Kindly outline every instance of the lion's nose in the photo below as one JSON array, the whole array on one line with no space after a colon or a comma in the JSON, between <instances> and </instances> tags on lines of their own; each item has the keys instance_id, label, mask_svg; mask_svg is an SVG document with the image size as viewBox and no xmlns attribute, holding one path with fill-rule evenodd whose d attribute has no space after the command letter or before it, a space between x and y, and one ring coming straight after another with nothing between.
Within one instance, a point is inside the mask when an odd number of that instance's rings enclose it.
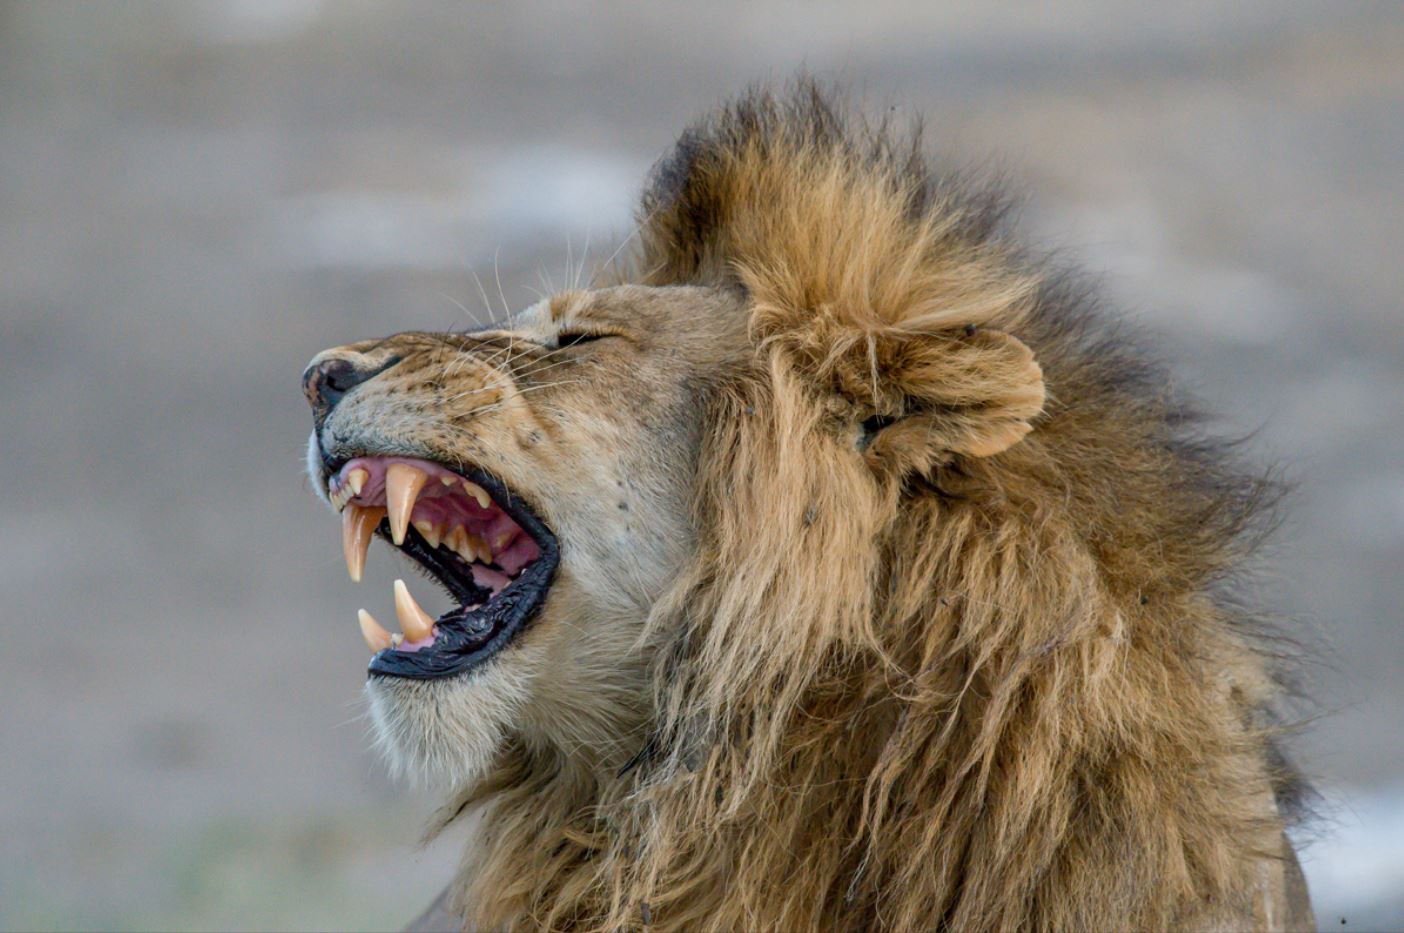
<instances>
[{"instance_id":1,"label":"lion's nose","mask_svg":"<svg viewBox=\"0 0 1404 933\"><path fill-rule=\"evenodd\" d=\"M400 360L396 357L372 364L363 358L356 359L329 354L316 360L304 371L302 379L303 390L318 422L324 419L344 396L354 388L372 378Z\"/></svg>"}]
</instances>

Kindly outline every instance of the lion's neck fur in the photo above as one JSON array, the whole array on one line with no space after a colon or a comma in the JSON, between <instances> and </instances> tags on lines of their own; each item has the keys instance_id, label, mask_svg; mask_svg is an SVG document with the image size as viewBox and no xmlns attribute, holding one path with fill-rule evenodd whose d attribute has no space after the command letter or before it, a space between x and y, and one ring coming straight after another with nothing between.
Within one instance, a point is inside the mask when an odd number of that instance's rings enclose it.
<instances>
[{"instance_id":1,"label":"lion's neck fur","mask_svg":"<svg viewBox=\"0 0 1404 933\"><path fill-rule=\"evenodd\" d=\"M480 802L484 817L460 882L460 904L482 928L689 929L1108 929L1251 923L1261 862L1281 852L1264 709L1273 694L1265 663L1214 588L1237 563L1263 487L1225 468L1220 452L1185 439L1185 420L1132 352L1090 326L1084 295L1059 279L1008 271L976 204L958 209L891 143L857 148L822 101L801 97L792 105L752 98L686 137L646 202L643 266L656 281L741 285L756 303L757 366L714 398L698 476L698 555L651 616L653 712L649 753L623 772L516 746L504 752L499 772L456 806ZM849 415L825 401L832 385L877 413L905 417L920 430L882 432L864 459L835 425ZM845 246L811 241L855 218L871 225ZM870 272L871 290L830 270ZM794 216L795 232L777 231L773 218Z\"/></svg>"},{"instance_id":2,"label":"lion's neck fur","mask_svg":"<svg viewBox=\"0 0 1404 933\"><path fill-rule=\"evenodd\" d=\"M753 492L770 500L765 526L721 527L707 542L709 556L662 609L693 641L659 660L659 743L651 758L622 774L578 771L515 749L487 808L465 877L464 902L482 927L619 928L693 929L1170 928L1205 906L1251 921L1258 862L1278 852L1280 832L1264 757L1266 735L1251 713L1267 690L1258 664L1211 601L1172 579L1211 568L1143 566L1111 542L1093 545L1052 493L1073 496L1051 458L1032 443L1012 468L945 473L941 488L862 501L829 501L795 477L843 469L840 459L815 458L812 445L786 451L784 424L748 434L771 442L732 455L771 458L769 474L790 480ZM747 586L715 586L705 582L737 565L751 568ZM884 553L865 564L855 540L886 540ZM794 547L815 555L802 571L793 565Z\"/></svg>"}]
</instances>

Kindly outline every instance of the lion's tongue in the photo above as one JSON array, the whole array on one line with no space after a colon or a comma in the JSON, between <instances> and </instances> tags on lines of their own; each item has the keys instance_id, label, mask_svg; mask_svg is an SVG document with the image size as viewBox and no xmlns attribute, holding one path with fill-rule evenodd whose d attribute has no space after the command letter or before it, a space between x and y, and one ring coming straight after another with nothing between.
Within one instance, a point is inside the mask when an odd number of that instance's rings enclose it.
<instances>
[{"instance_id":1,"label":"lion's tongue","mask_svg":"<svg viewBox=\"0 0 1404 933\"><path fill-rule=\"evenodd\" d=\"M470 568L475 583L479 586L489 589L494 597L512 581L507 575L480 564L475 564Z\"/></svg>"}]
</instances>

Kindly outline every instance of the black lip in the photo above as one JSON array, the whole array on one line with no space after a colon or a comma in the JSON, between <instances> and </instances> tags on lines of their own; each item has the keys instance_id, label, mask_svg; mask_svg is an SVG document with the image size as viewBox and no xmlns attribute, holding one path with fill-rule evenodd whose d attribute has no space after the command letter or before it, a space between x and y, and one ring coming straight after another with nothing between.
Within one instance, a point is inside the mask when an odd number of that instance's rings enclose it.
<instances>
[{"instance_id":1,"label":"black lip","mask_svg":"<svg viewBox=\"0 0 1404 933\"><path fill-rule=\"evenodd\" d=\"M559 546L556 538L525 502L510 492L502 483L480 469L456 472L483 487L498 505L537 543L541 553L494 599L470 613L460 608L435 621L436 637L432 647L409 653L387 648L373 656L367 672L372 676L427 680L456 676L475 670L498 654L540 610L559 566ZM401 549L434 572L444 569L443 558L411 528ZM455 584L456 575L439 574L456 598L467 604L480 596ZM377 532L389 540L388 521L383 521Z\"/></svg>"}]
</instances>

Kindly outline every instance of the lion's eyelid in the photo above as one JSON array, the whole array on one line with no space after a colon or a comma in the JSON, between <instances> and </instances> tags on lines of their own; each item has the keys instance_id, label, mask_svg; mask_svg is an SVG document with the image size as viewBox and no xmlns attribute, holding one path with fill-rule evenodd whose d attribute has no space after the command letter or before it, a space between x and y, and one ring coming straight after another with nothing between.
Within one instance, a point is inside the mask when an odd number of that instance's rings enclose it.
<instances>
[{"instance_id":1,"label":"lion's eyelid","mask_svg":"<svg viewBox=\"0 0 1404 933\"><path fill-rule=\"evenodd\" d=\"M605 333L597 333L578 331L564 331L557 334L556 341L557 348L567 348L594 341L612 335Z\"/></svg>"}]
</instances>

